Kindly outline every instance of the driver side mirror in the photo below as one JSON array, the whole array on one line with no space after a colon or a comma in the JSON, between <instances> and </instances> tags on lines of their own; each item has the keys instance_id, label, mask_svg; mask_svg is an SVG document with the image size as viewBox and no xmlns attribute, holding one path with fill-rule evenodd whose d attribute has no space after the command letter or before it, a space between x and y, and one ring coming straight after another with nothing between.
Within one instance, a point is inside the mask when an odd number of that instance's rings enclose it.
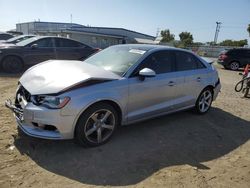
<instances>
[{"instance_id":1,"label":"driver side mirror","mask_svg":"<svg viewBox=\"0 0 250 188\"><path fill-rule=\"evenodd\" d=\"M139 75L141 79L142 80L143 80L147 77L155 77L156 75L155 71L151 69L147 68L143 68L143 69L139 71Z\"/></svg>"},{"instance_id":2,"label":"driver side mirror","mask_svg":"<svg viewBox=\"0 0 250 188\"><path fill-rule=\"evenodd\" d=\"M36 44L32 44L31 47L31 49L35 49L39 46Z\"/></svg>"}]
</instances>

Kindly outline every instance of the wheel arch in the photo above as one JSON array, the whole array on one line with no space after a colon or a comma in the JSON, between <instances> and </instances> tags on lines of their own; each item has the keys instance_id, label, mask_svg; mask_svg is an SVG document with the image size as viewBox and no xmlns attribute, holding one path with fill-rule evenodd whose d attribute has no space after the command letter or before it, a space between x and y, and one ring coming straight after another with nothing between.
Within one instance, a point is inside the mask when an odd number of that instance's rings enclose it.
<instances>
[{"instance_id":1,"label":"wheel arch","mask_svg":"<svg viewBox=\"0 0 250 188\"><path fill-rule=\"evenodd\" d=\"M1 69L2 67L2 65L5 59L9 57L14 57L18 58L21 62L24 67L24 61L22 57L18 55L14 54L9 54L5 56L1 59L0 64Z\"/></svg>"},{"instance_id":2,"label":"wheel arch","mask_svg":"<svg viewBox=\"0 0 250 188\"><path fill-rule=\"evenodd\" d=\"M21 61L24 65L24 61L22 57L18 55L14 54L9 54L5 56L1 59L1 65L2 63L6 58L11 57L15 57L21 60Z\"/></svg>"},{"instance_id":3,"label":"wheel arch","mask_svg":"<svg viewBox=\"0 0 250 188\"><path fill-rule=\"evenodd\" d=\"M242 63L238 60L236 60L234 59L230 61L228 65L229 65L233 62L238 62L240 67L242 66Z\"/></svg>"},{"instance_id":4,"label":"wheel arch","mask_svg":"<svg viewBox=\"0 0 250 188\"><path fill-rule=\"evenodd\" d=\"M214 94L214 88L216 88L212 85L208 85L202 89L200 93L201 94L205 89L209 89L213 92L211 93Z\"/></svg>"},{"instance_id":5,"label":"wheel arch","mask_svg":"<svg viewBox=\"0 0 250 188\"><path fill-rule=\"evenodd\" d=\"M123 115L121 106L116 101L109 99L105 99L97 101L96 101L90 104L85 108L82 109L77 116L75 121L74 124L73 130L74 132L74 136L75 134L76 126L82 114L91 107L98 104L103 103L111 105L118 113L118 116L119 120L118 118L119 124L117 125L120 125L121 124Z\"/></svg>"}]
</instances>

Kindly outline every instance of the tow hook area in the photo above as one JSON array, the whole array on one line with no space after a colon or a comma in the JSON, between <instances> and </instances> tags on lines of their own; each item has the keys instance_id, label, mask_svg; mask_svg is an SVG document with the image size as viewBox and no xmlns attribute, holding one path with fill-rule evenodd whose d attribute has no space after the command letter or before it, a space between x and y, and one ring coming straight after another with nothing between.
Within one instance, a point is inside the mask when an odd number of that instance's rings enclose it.
<instances>
[{"instance_id":1,"label":"tow hook area","mask_svg":"<svg viewBox=\"0 0 250 188\"><path fill-rule=\"evenodd\" d=\"M5 102L5 106L11 110L16 116L20 121L23 121L23 110L22 109L15 106L10 99L7 99Z\"/></svg>"}]
</instances>

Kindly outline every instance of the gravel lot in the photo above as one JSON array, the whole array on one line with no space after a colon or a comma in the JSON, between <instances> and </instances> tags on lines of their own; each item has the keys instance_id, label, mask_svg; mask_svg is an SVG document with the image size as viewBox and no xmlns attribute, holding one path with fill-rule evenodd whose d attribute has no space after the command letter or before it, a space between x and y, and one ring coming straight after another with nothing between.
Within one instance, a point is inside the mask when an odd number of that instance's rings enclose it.
<instances>
[{"instance_id":1,"label":"gravel lot","mask_svg":"<svg viewBox=\"0 0 250 188\"><path fill-rule=\"evenodd\" d=\"M217 99L213 104L210 112L203 116L197 115L190 111L181 112L141 123L120 128L110 142L100 147L94 148L82 148L76 145L71 141L51 141L32 138L18 133L13 116L4 106L4 100L14 95L19 75L11 76L1 73L0 74L0 187L83 187L106 186L151 187L231 187L250 188L250 99L242 99L242 94L234 92L234 85L241 78L237 72L227 71L218 66L222 84L222 91Z\"/></svg>"}]
</instances>

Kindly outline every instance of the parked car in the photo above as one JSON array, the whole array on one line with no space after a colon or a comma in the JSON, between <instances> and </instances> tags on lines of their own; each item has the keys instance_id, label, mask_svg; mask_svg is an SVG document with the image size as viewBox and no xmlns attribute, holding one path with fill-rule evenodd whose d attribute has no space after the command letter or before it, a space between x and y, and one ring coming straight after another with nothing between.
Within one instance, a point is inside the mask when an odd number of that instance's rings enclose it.
<instances>
[{"instance_id":1,"label":"parked car","mask_svg":"<svg viewBox=\"0 0 250 188\"><path fill-rule=\"evenodd\" d=\"M13 110L19 126L26 134L36 137L50 139L70 139L74 138L79 144L90 146L97 146L106 142L110 139L118 125L125 125L186 109L193 108L200 114L206 113L210 108L212 101L216 99L221 86L217 71L213 66L191 52L185 50L156 45L117 45L105 49L83 61L53 60L42 63L33 67L26 71L20 79L14 104L9 100L6 101L6 106Z\"/></svg>"},{"instance_id":2,"label":"parked car","mask_svg":"<svg viewBox=\"0 0 250 188\"><path fill-rule=\"evenodd\" d=\"M13 37L14 37L14 36L8 33L0 32L0 40L7 40Z\"/></svg>"},{"instance_id":3,"label":"parked car","mask_svg":"<svg viewBox=\"0 0 250 188\"><path fill-rule=\"evenodd\" d=\"M36 35L18 35L20 36L13 37L7 40L0 40L0 46L6 45L6 42L8 44L12 43L10 44L15 44L22 41L35 36Z\"/></svg>"},{"instance_id":4,"label":"parked car","mask_svg":"<svg viewBox=\"0 0 250 188\"><path fill-rule=\"evenodd\" d=\"M4 46L0 46L0 63L4 71L12 73L21 72L25 64L30 66L51 59L77 60L84 59L99 50L74 40L60 37L40 36L37 37L33 37L22 41L15 44L7 44Z\"/></svg>"},{"instance_id":5,"label":"parked car","mask_svg":"<svg viewBox=\"0 0 250 188\"><path fill-rule=\"evenodd\" d=\"M224 66L224 68L233 70L237 70L242 67L247 66L245 65L250 64L250 48L241 48L239 49L232 49L224 51L220 54L218 59L218 63Z\"/></svg>"}]
</instances>

